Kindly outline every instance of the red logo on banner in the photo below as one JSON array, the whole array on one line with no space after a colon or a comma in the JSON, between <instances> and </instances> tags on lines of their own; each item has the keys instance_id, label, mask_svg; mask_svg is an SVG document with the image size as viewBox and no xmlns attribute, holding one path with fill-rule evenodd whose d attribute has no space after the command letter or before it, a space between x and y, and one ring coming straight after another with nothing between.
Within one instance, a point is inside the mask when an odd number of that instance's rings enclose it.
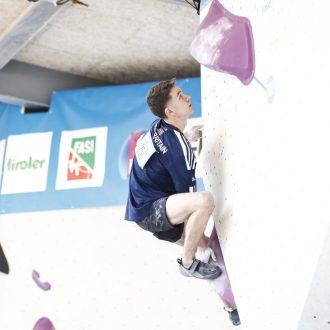
<instances>
[{"instance_id":1,"label":"red logo on banner","mask_svg":"<svg viewBox=\"0 0 330 330\"><path fill-rule=\"evenodd\" d=\"M88 170L88 168L81 162L77 156L75 156L71 151L69 155L69 160L67 174L67 180L72 180L91 179L92 177L92 172Z\"/></svg>"},{"instance_id":2,"label":"red logo on banner","mask_svg":"<svg viewBox=\"0 0 330 330\"><path fill-rule=\"evenodd\" d=\"M136 131L138 132L132 132L131 134L129 147L128 156L128 164L127 175L129 176L131 169L134 156L135 152L136 143L140 136L144 134L144 132L140 131Z\"/></svg>"},{"instance_id":3,"label":"red logo on banner","mask_svg":"<svg viewBox=\"0 0 330 330\"><path fill-rule=\"evenodd\" d=\"M68 165L67 176L67 180L83 180L92 179L93 175L94 168L95 162L95 154L96 136L86 136L88 137L73 138L71 142L71 149L69 153Z\"/></svg>"}]
</instances>

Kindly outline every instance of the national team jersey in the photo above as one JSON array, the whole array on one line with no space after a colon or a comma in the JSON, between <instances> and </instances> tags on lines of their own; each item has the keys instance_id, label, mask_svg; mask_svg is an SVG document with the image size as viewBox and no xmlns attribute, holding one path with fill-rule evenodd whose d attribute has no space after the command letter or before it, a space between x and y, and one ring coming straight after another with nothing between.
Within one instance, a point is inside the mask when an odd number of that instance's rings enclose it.
<instances>
[{"instance_id":1,"label":"national team jersey","mask_svg":"<svg viewBox=\"0 0 330 330\"><path fill-rule=\"evenodd\" d=\"M188 141L180 130L161 119L159 119L152 123L151 128L148 132L141 136L137 142L129 182L129 193L125 215L125 220L136 221L141 221L148 216L153 202L160 198L169 196L178 193L191 192L196 191L196 181L195 176L196 160L192 149Z\"/></svg>"}]
</instances>

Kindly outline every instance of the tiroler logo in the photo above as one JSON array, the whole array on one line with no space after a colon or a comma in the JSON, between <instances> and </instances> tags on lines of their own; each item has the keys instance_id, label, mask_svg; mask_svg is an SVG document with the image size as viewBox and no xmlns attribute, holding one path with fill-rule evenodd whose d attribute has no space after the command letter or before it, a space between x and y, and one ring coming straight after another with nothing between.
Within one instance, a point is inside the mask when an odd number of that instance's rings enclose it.
<instances>
[{"instance_id":1,"label":"tiroler logo","mask_svg":"<svg viewBox=\"0 0 330 330\"><path fill-rule=\"evenodd\" d=\"M49 131L47 132L31 133L12 135L8 136L5 149L4 140L0 141L0 161L4 158L4 162L1 162L3 167L3 174L1 186L1 195L37 192L44 192L47 188L48 171L50 160L50 155L53 132Z\"/></svg>"},{"instance_id":2,"label":"tiroler logo","mask_svg":"<svg viewBox=\"0 0 330 330\"><path fill-rule=\"evenodd\" d=\"M31 158L33 157L31 156L29 156L26 160L18 161L14 159L10 158L9 159L7 163L7 170L10 171L24 170L31 169L41 169L46 161L45 159L41 160Z\"/></svg>"},{"instance_id":3,"label":"tiroler logo","mask_svg":"<svg viewBox=\"0 0 330 330\"><path fill-rule=\"evenodd\" d=\"M88 180L93 178L94 167L95 163L95 158L96 136L86 136L88 137L73 138L71 142L71 146L69 154L67 174L67 180Z\"/></svg>"}]
</instances>

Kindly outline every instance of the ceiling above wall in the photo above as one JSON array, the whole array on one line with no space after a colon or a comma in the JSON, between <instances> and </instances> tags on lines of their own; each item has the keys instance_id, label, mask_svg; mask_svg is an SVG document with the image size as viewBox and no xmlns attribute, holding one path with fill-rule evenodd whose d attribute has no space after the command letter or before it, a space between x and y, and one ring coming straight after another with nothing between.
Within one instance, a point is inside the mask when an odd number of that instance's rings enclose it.
<instances>
[{"instance_id":1,"label":"ceiling above wall","mask_svg":"<svg viewBox=\"0 0 330 330\"><path fill-rule=\"evenodd\" d=\"M46 68L84 76L117 84L165 79L173 76L184 77L199 75L199 64L189 55L189 47L194 32L197 28L199 23L199 17L194 9L179 0L84 0L88 7L70 4L66 5L13 59ZM21 19L23 14L30 10L36 3L20 0L1 0L0 29L0 39Z\"/></svg>"}]
</instances>

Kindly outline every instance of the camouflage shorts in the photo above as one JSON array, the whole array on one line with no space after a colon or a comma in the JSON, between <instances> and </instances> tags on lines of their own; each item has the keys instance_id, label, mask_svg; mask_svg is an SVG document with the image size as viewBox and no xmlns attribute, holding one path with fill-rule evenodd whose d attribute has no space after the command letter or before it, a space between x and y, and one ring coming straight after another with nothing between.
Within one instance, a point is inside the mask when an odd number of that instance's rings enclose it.
<instances>
[{"instance_id":1,"label":"camouflage shorts","mask_svg":"<svg viewBox=\"0 0 330 330\"><path fill-rule=\"evenodd\" d=\"M170 242L174 242L178 241L181 237L184 229L184 223L176 225L171 224L167 217L166 212L166 202L168 197L164 197L159 199L154 202L152 206L150 215L143 220L135 223L143 229L152 232L157 239L165 240Z\"/></svg>"}]
</instances>

